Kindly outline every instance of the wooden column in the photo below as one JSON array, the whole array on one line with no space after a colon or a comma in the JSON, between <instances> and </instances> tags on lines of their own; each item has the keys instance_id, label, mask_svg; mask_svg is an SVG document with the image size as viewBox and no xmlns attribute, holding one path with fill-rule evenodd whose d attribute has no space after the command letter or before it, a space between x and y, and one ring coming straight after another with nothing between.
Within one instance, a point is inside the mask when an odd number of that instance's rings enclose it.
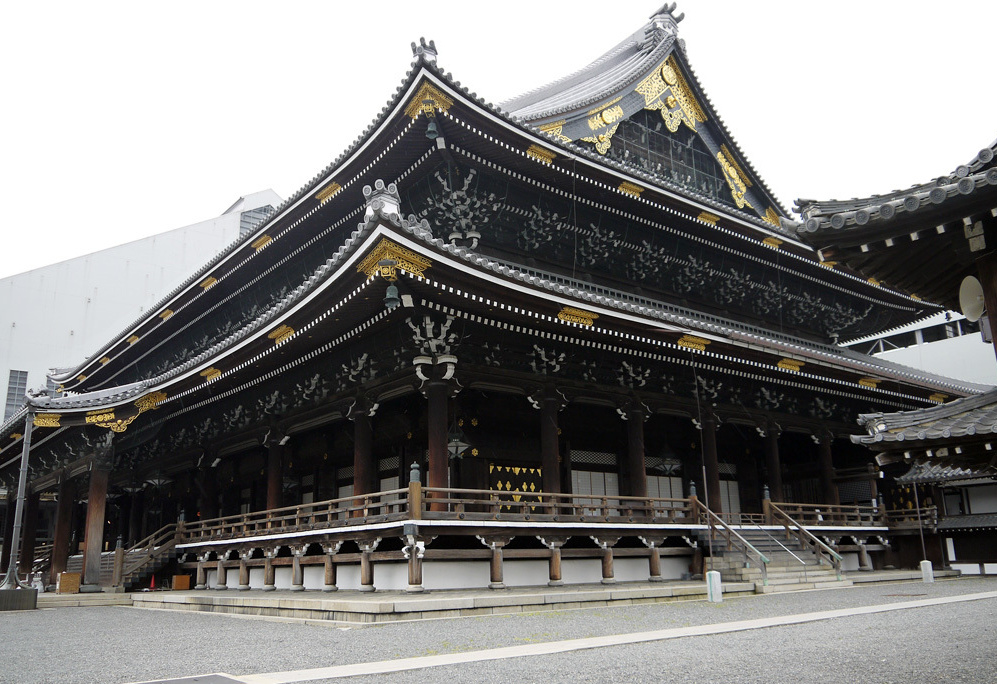
<instances>
[{"instance_id":1,"label":"wooden column","mask_svg":"<svg viewBox=\"0 0 997 684\"><path fill-rule=\"evenodd\" d=\"M130 494L130 505L128 527L126 540L127 546L131 546L143 538L141 531L145 505L145 492L140 490Z\"/></svg>"},{"instance_id":2,"label":"wooden column","mask_svg":"<svg viewBox=\"0 0 997 684\"><path fill-rule=\"evenodd\" d=\"M250 588L250 582L249 571L247 561L252 557L252 550L247 550L239 552L239 580L238 591L248 591Z\"/></svg>"},{"instance_id":3,"label":"wooden column","mask_svg":"<svg viewBox=\"0 0 997 684\"><path fill-rule=\"evenodd\" d=\"M561 406L561 400L552 386L544 391L541 402L540 430L542 477L542 485L544 493L561 493L561 486L559 455L559 432L558 416ZM552 512L556 513L556 507Z\"/></svg>"},{"instance_id":4,"label":"wooden column","mask_svg":"<svg viewBox=\"0 0 997 684\"><path fill-rule=\"evenodd\" d=\"M273 560L279 552L279 547L264 550L264 583L263 592L275 591L275 572L273 564Z\"/></svg>"},{"instance_id":5,"label":"wooden column","mask_svg":"<svg viewBox=\"0 0 997 684\"><path fill-rule=\"evenodd\" d=\"M266 506L268 510L279 508L283 505L283 456L284 448L277 440L268 444L267 465L267 493Z\"/></svg>"},{"instance_id":6,"label":"wooden column","mask_svg":"<svg viewBox=\"0 0 997 684\"><path fill-rule=\"evenodd\" d=\"M218 482L217 484L218 473L217 468L209 468L202 469L198 476L198 498L197 507L200 514L200 519L205 520L219 517L218 502ZM268 495L269 493L269 480L268 482Z\"/></svg>"},{"instance_id":7,"label":"wooden column","mask_svg":"<svg viewBox=\"0 0 997 684\"><path fill-rule=\"evenodd\" d=\"M649 577L649 581L654 582L660 582L664 580L661 575L660 554L660 547L665 541L664 537L657 538L641 536L640 540L649 550L648 561Z\"/></svg>"},{"instance_id":8,"label":"wooden column","mask_svg":"<svg viewBox=\"0 0 997 684\"><path fill-rule=\"evenodd\" d=\"M25 504L19 558L19 571L21 575L26 575L31 571L34 560L37 532L38 512L40 497L40 492L31 490L25 498Z\"/></svg>"},{"instance_id":9,"label":"wooden column","mask_svg":"<svg viewBox=\"0 0 997 684\"><path fill-rule=\"evenodd\" d=\"M373 441L372 423L369 408L364 405L352 413L351 418L354 422L354 488L353 492L355 496L372 493L372 474L374 470L372 447Z\"/></svg>"},{"instance_id":10,"label":"wooden column","mask_svg":"<svg viewBox=\"0 0 997 684\"><path fill-rule=\"evenodd\" d=\"M405 544L404 551L407 556L408 574L408 586L406 591L410 593L419 593L424 591L423 582L423 561L425 542L424 540L420 540L413 535L406 540L402 540Z\"/></svg>"},{"instance_id":11,"label":"wooden column","mask_svg":"<svg viewBox=\"0 0 997 684\"><path fill-rule=\"evenodd\" d=\"M449 486L448 477L449 460L447 447L448 435L448 400L450 387L446 380L432 379L427 384L426 390L427 402L428 458L427 486L433 488L445 488Z\"/></svg>"},{"instance_id":12,"label":"wooden column","mask_svg":"<svg viewBox=\"0 0 997 684\"><path fill-rule=\"evenodd\" d=\"M993 334L997 329L997 249L977 259L976 264L980 281L984 294L984 302L990 324L992 341L997 355L997 334Z\"/></svg>"},{"instance_id":13,"label":"wooden column","mask_svg":"<svg viewBox=\"0 0 997 684\"><path fill-rule=\"evenodd\" d=\"M780 428L774 424L769 424L765 429L764 439L767 481L769 487L771 500L780 502L784 499L779 447Z\"/></svg>"},{"instance_id":14,"label":"wooden column","mask_svg":"<svg viewBox=\"0 0 997 684\"><path fill-rule=\"evenodd\" d=\"M361 581L360 591L365 592L374 592L374 568L371 557L373 552L377 547L380 541L380 537L372 541L359 541L358 545L361 551L360 577Z\"/></svg>"},{"instance_id":15,"label":"wooden column","mask_svg":"<svg viewBox=\"0 0 997 684\"><path fill-rule=\"evenodd\" d=\"M6 502L3 540L4 544L0 557L0 571L5 573L8 567L11 555L15 512L16 500L16 492L14 488L8 488Z\"/></svg>"},{"instance_id":16,"label":"wooden column","mask_svg":"<svg viewBox=\"0 0 997 684\"><path fill-rule=\"evenodd\" d=\"M292 554L292 570L291 591L297 592L304 590L303 571L301 563L301 559L305 553L307 548L307 544L302 544L291 548Z\"/></svg>"},{"instance_id":17,"label":"wooden column","mask_svg":"<svg viewBox=\"0 0 997 684\"><path fill-rule=\"evenodd\" d=\"M824 503L832 505L838 505L839 500L837 488L833 481L834 474L831 445L832 447L833 435L829 432L824 432L818 436L819 442L818 446L820 469L820 477L823 493Z\"/></svg>"},{"instance_id":18,"label":"wooden column","mask_svg":"<svg viewBox=\"0 0 997 684\"><path fill-rule=\"evenodd\" d=\"M57 505L53 538L52 560L50 569L49 584L55 584L59 573L66 571L68 561L75 488L71 480L64 475L60 481L57 496Z\"/></svg>"},{"instance_id":19,"label":"wooden column","mask_svg":"<svg viewBox=\"0 0 997 684\"><path fill-rule=\"evenodd\" d=\"M90 591L100 591L99 587L101 556L105 518L106 503L109 475L109 470L95 462L90 472L86 521L84 567L82 585L88 587Z\"/></svg>"},{"instance_id":20,"label":"wooden column","mask_svg":"<svg viewBox=\"0 0 997 684\"><path fill-rule=\"evenodd\" d=\"M342 542L331 542L323 545L323 550L325 554L324 561L324 584L323 591L328 592L338 591L337 580L337 569L333 559L335 555L341 547Z\"/></svg>"},{"instance_id":21,"label":"wooden column","mask_svg":"<svg viewBox=\"0 0 997 684\"><path fill-rule=\"evenodd\" d=\"M570 537L537 537L541 543L550 550L549 563L549 586L563 586L561 562L561 548Z\"/></svg>"},{"instance_id":22,"label":"wooden column","mask_svg":"<svg viewBox=\"0 0 997 684\"><path fill-rule=\"evenodd\" d=\"M198 557L196 569L196 579L195 590L204 590L207 588L206 571L206 563L210 554L209 553L205 553Z\"/></svg>"},{"instance_id":23,"label":"wooden column","mask_svg":"<svg viewBox=\"0 0 997 684\"><path fill-rule=\"evenodd\" d=\"M224 564L227 554L228 553L220 553L218 557L216 565L216 583L215 590L227 590L227 570Z\"/></svg>"},{"instance_id":24,"label":"wooden column","mask_svg":"<svg viewBox=\"0 0 997 684\"><path fill-rule=\"evenodd\" d=\"M611 584L616 583L614 569L614 557L612 547L619 541L619 537L593 537L592 539L602 551L601 565L602 573L601 583L605 584Z\"/></svg>"},{"instance_id":25,"label":"wooden column","mask_svg":"<svg viewBox=\"0 0 997 684\"><path fill-rule=\"evenodd\" d=\"M647 497L647 479L645 463L644 425L645 413L643 406L638 405L631 405L626 412L628 439L628 452L629 495L636 497Z\"/></svg>"},{"instance_id":26,"label":"wooden column","mask_svg":"<svg viewBox=\"0 0 997 684\"><path fill-rule=\"evenodd\" d=\"M708 505L713 512L720 514L723 509L721 499L718 458L717 451L717 419L711 410L705 410L702 415L702 431L703 459L706 480L705 486L709 501Z\"/></svg>"},{"instance_id":27,"label":"wooden column","mask_svg":"<svg viewBox=\"0 0 997 684\"><path fill-rule=\"evenodd\" d=\"M504 583L503 552L503 548L514 538L510 536L501 537L491 536L486 537L482 536L478 536L479 541L485 546L490 549L492 553L490 561L490 578L489 589L503 589L507 586Z\"/></svg>"}]
</instances>

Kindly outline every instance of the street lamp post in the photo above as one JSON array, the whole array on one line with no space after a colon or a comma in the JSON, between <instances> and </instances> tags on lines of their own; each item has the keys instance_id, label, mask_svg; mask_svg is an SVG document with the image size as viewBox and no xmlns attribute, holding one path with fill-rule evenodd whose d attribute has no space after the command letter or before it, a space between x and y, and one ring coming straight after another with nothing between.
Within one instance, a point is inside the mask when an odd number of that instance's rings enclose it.
<instances>
[{"instance_id":1,"label":"street lamp post","mask_svg":"<svg viewBox=\"0 0 997 684\"><path fill-rule=\"evenodd\" d=\"M10 540L6 540L10 545L9 563L6 575L0 585L0 610L11 610L34 609L37 605L37 591L21 582L17 574L18 560L23 512L25 501L28 460L34 417L34 412L29 405L25 420L17 495L15 507L13 531Z\"/></svg>"}]
</instances>

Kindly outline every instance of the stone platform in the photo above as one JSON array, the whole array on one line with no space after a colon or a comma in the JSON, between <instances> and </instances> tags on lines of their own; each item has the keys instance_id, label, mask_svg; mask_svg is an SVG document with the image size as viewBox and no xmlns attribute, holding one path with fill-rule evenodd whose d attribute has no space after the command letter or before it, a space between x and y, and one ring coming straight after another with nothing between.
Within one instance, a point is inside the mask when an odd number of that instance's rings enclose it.
<instances>
[{"instance_id":1,"label":"stone platform","mask_svg":"<svg viewBox=\"0 0 997 684\"><path fill-rule=\"evenodd\" d=\"M278 591L265 594L261 592L210 591L154 592L132 594L133 605L140 608L185 610L352 624L374 624L390 622L613 606L688 600L705 600L707 587L703 581L676 581L659 583L630 583L615 585L578 585L555 587L528 587L499 590L449 590L414 594L390 591L371 593L344 591L335 593ZM724 584L724 595L752 594L755 589L752 582Z\"/></svg>"}]
</instances>

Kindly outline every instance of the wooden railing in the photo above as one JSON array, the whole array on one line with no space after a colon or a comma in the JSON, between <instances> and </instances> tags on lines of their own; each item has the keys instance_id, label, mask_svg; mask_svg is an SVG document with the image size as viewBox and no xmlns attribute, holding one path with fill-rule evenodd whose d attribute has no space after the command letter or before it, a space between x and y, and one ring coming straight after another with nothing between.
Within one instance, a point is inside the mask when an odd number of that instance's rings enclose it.
<instances>
[{"instance_id":1,"label":"wooden railing","mask_svg":"<svg viewBox=\"0 0 997 684\"><path fill-rule=\"evenodd\" d=\"M451 518L479 520L514 520L556 522L608 522L612 523L633 522L660 524L695 524L696 513L688 499L511 492L485 490L422 487L425 508L420 517L446 519Z\"/></svg>"},{"instance_id":2,"label":"wooden railing","mask_svg":"<svg viewBox=\"0 0 997 684\"><path fill-rule=\"evenodd\" d=\"M873 506L790 503L786 502L771 502L767 505L778 508L781 512L795 521L805 526L882 526L886 524L879 511Z\"/></svg>"},{"instance_id":3,"label":"wooden railing","mask_svg":"<svg viewBox=\"0 0 997 684\"><path fill-rule=\"evenodd\" d=\"M261 535L277 534L367 523L374 521L400 520L409 517L408 489L395 489L367 495L360 495L300 505L228 516L185 524L182 536L183 543L222 539L230 539Z\"/></svg>"},{"instance_id":4,"label":"wooden railing","mask_svg":"<svg viewBox=\"0 0 997 684\"><path fill-rule=\"evenodd\" d=\"M154 532L128 549L119 546L115 549L113 571L111 585L116 588L126 586L133 576L149 565L171 554L175 547L178 539L183 535L184 523L169 524Z\"/></svg>"},{"instance_id":5,"label":"wooden railing","mask_svg":"<svg viewBox=\"0 0 997 684\"><path fill-rule=\"evenodd\" d=\"M696 499L691 499L692 508L704 524L708 526L711 551L715 536L718 536L726 542L727 551L736 551L742 554L746 565L753 559L761 570L763 585L768 585L767 566L770 560L732 528L719 516Z\"/></svg>"},{"instance_id":6,"label":"wooden railing","mask_svg":"<svg viewBox=\"0 0 997 684\"><path fill-rule=\"evenodd\" d=\"M767 502L768 513L771 517L774 524L782 525L785 531L787 539L795 537L803 548L811 550L816 556L820 563L827 563L833 566L840 581L841 577L841 568L842 556L836 552L804 527L804 523L794 518L780 507L784 505L790 506L808 506L796 504L778 504ZM798 507L790 510L800 510Z\"/></svg>"},{"instance_id":7,"label":"wooden railing","mask_svg":"<svg viewBox=\"0 0 997 684\"><path fill-rule=\"evenodd\" d=\"M916 530L920 526L932 532L936 530L938 522L938 509L934 506L917 509L893 509L884 511L884 515L887 525L892 529Z\"/></svg>"}]
</instances>

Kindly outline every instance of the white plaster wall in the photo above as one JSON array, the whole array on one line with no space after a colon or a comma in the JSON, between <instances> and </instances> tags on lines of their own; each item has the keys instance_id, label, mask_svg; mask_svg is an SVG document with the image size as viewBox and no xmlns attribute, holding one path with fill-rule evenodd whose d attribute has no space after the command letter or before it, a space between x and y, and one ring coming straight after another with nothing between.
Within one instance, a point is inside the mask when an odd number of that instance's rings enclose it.
<instances>
[{"instance_id":1,"label":"white plaster wall","mask_svg":"<svg viewBox=\"0 0 997 684\"><path fill-rule=\"evenodd\" d=\"M982 486L966 487L969 501L969 509L972 514L992 513L997 512L997 485L990 485L986 486Z\"/></svg>"},{"instance_id":2,"label":"white plaster wall","mask_svg":"<svg viewBox=\"0 0 997 684\"><path fill-rule=\"evenodd\" d=\"M841 570L846 572L857 571L860 569L859 555L858 552L845 552L841 554L842 558Z\"/></svg>"},{"instance_id":3,"label":"white plaster wall","mask_svg":"<svg viewBox=\"0 0 997 684\"><path fill-rule=\"evenodd\" d=\"M970 382L993 385L997 384L997 357L992 344L983 342L981 334L970 334L961 336L884 352L876 356L893 362Z\"/></svg>"},{"instance_id":4,"label":"white plaster wall","mask_svg":"<svg viewBox=\"0 0 997 684\"><path fill-rule=\"evenodd\" d=\"M238 236L241 212L257 206L281 203L280 197L270 190L248 196L245 203L236 202L229 213L209 220L15 275L0 279L0 396L6 397L10 369L28 370L28 388L44 387L46 371L51 368L77 365L159 302Z\"/></svg>"},{"instance_id":5,"label":"white plaster wall","mask_svg":"<svg viewBox=\"0 0 997 684\"><path fill-rule=\"evenodd\" d=\"M423 585L425 589L434 590L488 587L490 576L490 566L487 560L474 561L432 561L423 563ZM505 560L504 565L504 583L508 586L545 586L548 581L548 562L544 560ZM402 591L408 588L408 567L406 562L381 562L374 565L374 587L381 591ZM598 583L602 580L601 561L597 559L563 559L562 564L562 576L565 584ZM615 579L620 582L648 581L648 562L646 558L617 558L614 562ZM337 586L343 590L360 590L359 564L337 565ZM688 557L666 557L661 559L662 576L666 579L680 579L683 573L688 572ZM320 565L307 565L302 568L305 590L322 590L324 586L324 567ZM275 567L275 585L277 589L291 589L292 568L288 566ZM256 590L263 589L263 568L250 568L250 588ZM226 581L229 592L238 588L238 568L229 568ZM212 590L217 586L217 575L213 562L206 571L207 586Z\"/></svg>"}]
</instances>

